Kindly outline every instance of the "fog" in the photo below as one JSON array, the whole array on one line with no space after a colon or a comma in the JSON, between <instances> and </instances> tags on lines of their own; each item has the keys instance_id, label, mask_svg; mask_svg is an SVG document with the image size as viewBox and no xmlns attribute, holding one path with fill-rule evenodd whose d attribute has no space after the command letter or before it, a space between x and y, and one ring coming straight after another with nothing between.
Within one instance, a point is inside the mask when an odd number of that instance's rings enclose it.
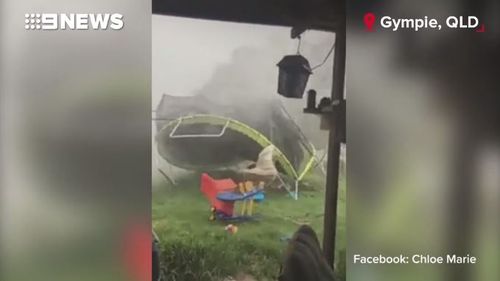
<instances>
[{"instance_id":1,"label":"fog","mask_svg":"<svg viewBox=\"0 0 500 281\"><path fill-rule=\"evenodd\" d=\"M203 95L218 104L229 105L233 103L253 103L260 100L281 99L287 110L309 139L320 149L326 146L327 134L319 129L319 117L302 114L302 110L305 105L305 98L301 100L292 100L283 98L277 94L277 83L278 69L276 65L284 55L297 53L298 40L290 39L290 28L200 20L162 16L153 16L152 53L152 108L156 107L163 94L180 96ZM334 34L325 32L307 31L302 35L300 53L307 58L313 67L323 61L334 43ZM318 100L323 96L330 96L333 58L331 55L324 65L316 69L310 78L307 89L314 88L318 93ZM259 116L258 108L248 108Z\"/></svg>"}]
</instances>

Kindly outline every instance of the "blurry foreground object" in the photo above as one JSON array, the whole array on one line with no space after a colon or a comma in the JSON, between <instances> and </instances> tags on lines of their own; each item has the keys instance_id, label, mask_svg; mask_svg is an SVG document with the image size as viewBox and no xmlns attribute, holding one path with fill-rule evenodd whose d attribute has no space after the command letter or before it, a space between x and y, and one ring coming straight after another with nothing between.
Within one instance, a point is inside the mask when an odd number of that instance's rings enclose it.
<instances>
[{"instance_id":1,"label":"blurry foreground object","mask_svg":"<svg viewBox=\"0 0 500 281\"><path fill-rule=\"evenodd\" d=\"M498 19L498 1L463 1L441 1L438 7L434 1L424 1L412 6L411 1L390 1L380 5L367 1L349 2L349 30L348 86L351 103L348 110L350 147L348 168L349 190L348 218L350 234L348 243L350 254L379 255L427 253L437 256L450 254L460 256L473 255L478 258L478 264L459 264L424 266L418 264L401 267L382 265L368 267L351 263L348 269L351 280L399 280L411 278L418 280L437 281L500 280L498 268L500 257L498 249L499 237L499 157L500 85L496 69L500 60L500 37ZM375 14L403 15L408 18L433 17L443 19L451 15L475 15L486 25L486 32L460 29L444 29L439 32L430 31L414 32L377 32L376 40L365 32L359 22L367 10Z\"/></svg>"},{"instance_id":2,"label":"blurry foreground object","mask_svg":"<svg viewBox=\"0 0 500 281\"><path fill-rule=\"evenodd\" d=\"M124 243L123 256L128 272L133 281L150 281L152 277L152 270L151 239L151 231L148 224L131 224L125 231L123 243Z\"/></svg>"},{"instance_id":3,"label":"blurry foreground object","mask_svg":"<svg viewBox=\"0 0 500 281\"><path fill-rule=\"evenodd\" d=\"M334 280L334 274L332 269L329 265L322 253L318 239L313 229L308 226L304 225L299 228L290 241L283 260L282 270L278 279L280 281L330 281Z\"/></svg>"}]
</instances>

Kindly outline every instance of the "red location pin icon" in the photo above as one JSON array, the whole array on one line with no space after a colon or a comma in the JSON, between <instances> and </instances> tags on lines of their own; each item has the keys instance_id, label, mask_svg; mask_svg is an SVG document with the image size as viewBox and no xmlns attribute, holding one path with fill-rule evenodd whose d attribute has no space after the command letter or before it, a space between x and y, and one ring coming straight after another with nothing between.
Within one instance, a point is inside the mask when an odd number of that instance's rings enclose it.
<instances>
[{"instance_id":1,"label":"red location pin icon","mask_svg":"<svg viewBox=\"0 0 500 281\"><path fill-rule=\"evenodd\" d=\"M375 23L376 19L376 18L375 14L369 12L365 14L363 19L366 27L367 31L372 32L373 32L373 27Z\"/></svg>"}]
</instances>

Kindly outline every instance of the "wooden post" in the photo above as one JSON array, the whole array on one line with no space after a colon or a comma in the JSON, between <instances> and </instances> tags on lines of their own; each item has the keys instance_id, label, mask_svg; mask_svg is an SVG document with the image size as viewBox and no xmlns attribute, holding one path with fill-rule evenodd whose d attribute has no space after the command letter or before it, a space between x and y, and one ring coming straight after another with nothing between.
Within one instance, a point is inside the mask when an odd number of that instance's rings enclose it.
<instances>
[{"instance_id":1,"label":"wooden post","mask_svg":"<svg viewBox=\"0 0 500 281\"><path fill-rule=\"evenodd\" d=\"M340 150L342 140L342 136L345 132L340 131L346 127L340 122L345 122L345 116L340 116L345 113L334 110L329 134L328 155L327 173L325 197L324 232L323 243L323 248L324 254L330 266L334 267L335 257L336 228L337 220L337 212L338 190ZM332 101L340 100L344 99L345 68L346 60L346 39L345 18L336 33L334 56L332 93L331 94Z\"/></svg>"}]
</instances>

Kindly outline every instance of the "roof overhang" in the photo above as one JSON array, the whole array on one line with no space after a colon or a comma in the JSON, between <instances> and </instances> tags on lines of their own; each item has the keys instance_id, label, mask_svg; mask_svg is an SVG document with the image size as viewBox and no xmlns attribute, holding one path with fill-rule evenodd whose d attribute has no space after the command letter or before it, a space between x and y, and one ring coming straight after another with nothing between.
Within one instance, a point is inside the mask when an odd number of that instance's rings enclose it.
<instances>
[{"instance_id":1,"label":"roof overhang","mask_svg":"<svg viewBox=\"0 0 500 281\"><path fill-rule=\"evenodd\" d=\"M204 19L259 24L285 26L328 31L336 31L345 18L345 0L209 0L152 0L152 6L153 14L157 14Z\"/></svg>"}]
</instances>

